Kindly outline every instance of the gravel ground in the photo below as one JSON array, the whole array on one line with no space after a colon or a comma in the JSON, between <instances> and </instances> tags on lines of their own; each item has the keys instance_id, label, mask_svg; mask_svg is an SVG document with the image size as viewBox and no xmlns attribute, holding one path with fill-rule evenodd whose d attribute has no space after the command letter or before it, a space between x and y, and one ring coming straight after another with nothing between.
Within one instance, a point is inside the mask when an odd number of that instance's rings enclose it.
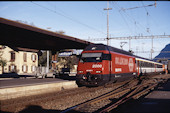
<instances>
[{"instance_id":1,"label":"gravel ground","mask_svg":"<svg viewBox=\"0 0 170 113\"><path fill-rule=\"evenodd\" d=\"M14 99L0 101L0 111L6 113L12 112L13 113L31 113L36 112L36 113L40 112L41 113L55 112L60 112L63 110L89 100L99 96L112 90L120 86L120 84L115 83L109 85L97 87L87 88L89 87L82 87L73 89L63 90L59 92L48 93L39 95L23 97L18 98ZM111 101L107 101L106 103L108 103ZM103 106L105 105L105 102L104 101ZM161 75L157 77L161 77Z\"/></svg>"},{"instance_id":2,"label":"gravel ground","mask_svg":"<svg viewBox=\"0 0 170 113\"><path fill-rule=\"evenodd\" d=\"M89 87L82 87L73 89L65 90L59 92L55 92L46 94L32 96L16 98L16 99L5 100L1 101L1 112L11 112L15 113L22 112L40 112L44 111L46 112L50 112L54 111L55 112L59 112L68 108L76 105L86 101L94 98L110 91L120 86L121 85L111 84L110 85L97 87L87 88Z\"/></svg>"}]
</instances>

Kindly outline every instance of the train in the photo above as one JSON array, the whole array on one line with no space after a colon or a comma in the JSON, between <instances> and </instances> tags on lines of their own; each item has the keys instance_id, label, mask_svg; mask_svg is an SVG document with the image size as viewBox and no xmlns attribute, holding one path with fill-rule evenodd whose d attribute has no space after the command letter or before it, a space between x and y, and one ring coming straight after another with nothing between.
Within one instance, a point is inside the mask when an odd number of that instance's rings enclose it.
<instances>
[{"instance_id":1,"label":"train","mask_svg":"<svg viewBox=\"0 0 170 113\"><path fill-rule=\"evenodd\" d=\"M170 73L170 61L168 61L167 68L168 73Z\"/></svg>"},{"instance_id":2,"label":"train","mask_svg":"<svg viewBox=\"0 0 170 113\"><path fill-rule=\"evenodd\" d=\"M100 86L110 82L117 82L126 80L135 77L139 77L148 74L161 74L165 73L165 65L161 63L155 62L151 60L134 55L130 52L120 49L103 44L90 44L82 51L78 64L76 78L76 82L78 86Z\"/></svg>"}]
</instances>

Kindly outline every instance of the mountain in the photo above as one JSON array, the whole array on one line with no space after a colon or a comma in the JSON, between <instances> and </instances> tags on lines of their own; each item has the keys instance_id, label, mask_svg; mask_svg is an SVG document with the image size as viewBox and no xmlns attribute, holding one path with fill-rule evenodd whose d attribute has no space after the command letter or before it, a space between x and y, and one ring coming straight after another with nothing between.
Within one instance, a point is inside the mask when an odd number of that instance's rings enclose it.
<instances>
[{"instance_id":1,"label":"mountain","mask_svg":"<svg viewBox=\"0 0 170 113\"><path fill-rule=\"evenodd\" d=\"M163 59L170 60L170 44L168 44L164 47L166 48L163 48L159 54L160 55L158 55L152 60L157 61L159 59Z\"/></svg>"}]
</instances>

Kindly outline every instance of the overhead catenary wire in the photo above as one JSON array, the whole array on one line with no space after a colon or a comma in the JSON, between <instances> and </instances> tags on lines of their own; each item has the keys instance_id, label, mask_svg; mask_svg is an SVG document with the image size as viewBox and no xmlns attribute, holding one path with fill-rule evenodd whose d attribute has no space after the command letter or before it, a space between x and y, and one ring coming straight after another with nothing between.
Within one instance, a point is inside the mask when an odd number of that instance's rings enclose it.
<instances>
[{"instance_id":1,"label":"overhead catenary wire","mask_svg":"<svg viewBox=\"0 0 170 113\"><path fill-rule=\"evenodd\" d=\"M146 20L147 26L147 30L146 28L147 32L150 32L149 21L149 13L146 8L146 7L142 7L145 9L147 17ZM141 0L142 5L144 6L144 4Z\"/></svg>"},{"instance_id":2,"label":"overhead catenary wire","mask_svg":"<svg viewBox=\"0 0 170 113\"><path fill-rule=\"evenodd\" d=\"M54 10L56 13L56 9L63 13L64 14L70 16L69 14L65 14L67 13L65 12L59 8L55 6L57 5L55 4L51 4L51 2L47 2L48 4L54 6Z\"/></svg>"},{"instance_id":3,"label":"overhead catenary wire","mask_svg":"<svg viewBox=\"0 0 170 113\"><path fill-rule=\"evenodd\" d=\"M125 19L122 12L118 10L121 9L119 5L117 4L116 4L112 6L121 14L121 15L129 29L131 33L132 34L133 34L131 28L129 26L127 21L125 20L128 19L128 18ZM130 19L129 23L131 21L133 23L134 23L133 19ZM124 15L126 16L128 15L125 15L125 12ZM136 24L136 21L135 22Z\"/></svg>"},{"instance_id":4,"label":"overhead catenary wire","mask_svg":"<svg viewBox=\"0 0 170 113\"><path fill-rule=\"evenodd\" d=\"M152 17L150 13L149 12L146 7L144 7L143 7L148 15L147 14L147 18L150 17L150 19L154 20L151 22L155 22L154 23L157 27L158 25ZM141 2L143 6L144 6L144 4L142 0ZM149 24L148 22L147 24ZM156 3L155 4L156 6ZM150 32L151 32L151 31L150 30Z\"/></svg>"},{"instance_id":5,"label":"overhead catenary wire","mask_svg":"<svg viewBox=\"0 0 170 113\"><path fill-rule=\"evenodd\" d=\"M104 15L105 15L104 11L99 9L94 5L93 5L91 1L87 3L92 4L90 6L97 10L99 12L103 14Z\"/></svg>"},{"instance_id":6,"label":"overhead catenary wire","mask_svg":"<svg viewBox=\"0 0 170 113\"><path fill-rule=\"evenodd\" d=\"M128 29L131 33L132 36L133 33L131 29L128 24L128 23L121 12L119 12L123 19L128 28ZM113 6L114 8L118 10L118 6L117 8L114 4Z\"/></svg>"},{"instance_id":7,"label":"overhead catenary wire","mask_svg":"<svg viewBox=\"0 0 170 113\"><path fill-rule=\"evenodd\" d=\"M137 35L136 28L140 29L140 27L137 26L137 21L135 19L129 16L128 14L126 14L126 12L122 12L122 11L120 11L121 7L118 5L118 3L117 4L115 4L112 2L112 4L114 8L117 9L117 10L121 15L128 28L128 29L130 32L132 37L133 36L133 34L136 34ZM135 25L135 33L132 32L133 30L129 27L128 22L126 20L129 19L130 21L129 22L132 22ZM129 50L131 50L131 39L129 38ZM144 29L141 29L140 31L144 31L145 32ZM126 16L126 19L123 17ZM123 16L123 15L125 15ZM124 13L124 14L123 14ZM139 34L140 35L140 34ZM139 42L139 41L138 41Z\"/></svg>"},{"instance_id":8,"label":"overhead catenary wire","mask_svg":"<svg viewBox=\"0 0 170 113\"><path fill-rule=\"evenodd\" d=\"M137 28L140 29L141 31L143 31L149 34L152 34L145 31L144 29L146 29L147 27L144 27L143 25L136 21L132 16L129 15L128 13L127 14L124 8L121 8L118 3L115 6L118 7L117 11L118 10L118 12L123 12L125 16L126 15L128 20L129 19L133 24L137 24L135 25ZM124 9L123 11L122 9ZM140 27L138 27L140 25ZM113 3L112 3L113 4ZM141 27L141 28L140 28Z\"/></svg>"},{"instance_id":9,"label":"overhead catenary wire","mask_svg":"<svg viewBox=\"0 0 170 113\"><path fill-rule=\"evenodd\" d=\"M48 8L39 4L32 1L30 2L38 6L50 11L58 15L65 17L65 18L75 22L76 23L80 24L88 28L96 31L106 35L107 34L95 28L81 22L77 20L65 15L61 13Z\"/></svg>"},{"instance_id":10,"label":"overhead catenary wire","mask_svg":"<svg viewBox=\"0 0 170 113\"><path fill-rule=\"evenodd\" d=\"M154 6L156 4L149 4L151 5L142 6L138 6L130 8L125 8L127 9L122 8L121 10L129 10L139 8L145 7Z\"/></svg>"},{"instance_id":11,"label":"overhead catenary wire","mask_svg":"<svg viewBox=\"0 0 170 113\"><path fill-rule=\"evenodd\" d=\"M148 18L150 15L146 8L146 7L153 6L156 4L144 5L143 3L143 6L142 6L135 7L131 9L141 8L145 8L147 15L147 24L146 28L147 30L146 31L147 33L152 35L151 31L148 32L149 21ZM126 8L128 9L122 9L123 11L127 10L130 10L131 8ZM144 29L143 25L139 23L141 27L142 26Z\"/></svg>"}]
</instances>

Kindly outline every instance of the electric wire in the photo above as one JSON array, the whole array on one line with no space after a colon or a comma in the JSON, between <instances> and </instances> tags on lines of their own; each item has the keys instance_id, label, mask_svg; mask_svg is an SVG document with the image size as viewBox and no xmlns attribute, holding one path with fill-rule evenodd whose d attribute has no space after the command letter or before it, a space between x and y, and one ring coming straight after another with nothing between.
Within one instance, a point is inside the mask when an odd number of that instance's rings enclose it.
<instances>
[{"instance_id":1,"label":"electric wire","mask_svg":"<svg viewBox=\"0 0 170 113\"><path fill-rule=\"evenodd\" d=\"M87 27L88 28L96 31L106 35L107 34L103 32L99 30L98 30L95 28L85 24L81 22L70 17L58 12L53 10L41 5L31 1L31 3L32 3L40 7L50 11L58 15L65 17L65 18L75 22L82 25Z\"/></svg>"},{"instance_id":2,"label":"electric wire","mask_svg":"<svg viewBox=\"0 0 170 113\"><path fill-rule=\"evenodd\" d=\"M132 23L136 23L136 27L141 30L147 33L149 32L147 32L143 29L147 28L145 27L138 22L132 17L127 13L126 14L125 10L123 10L124 13L128 18L129 16L129 18ZM122 11L122 9L119 5L118 2L116 6L119 8L119 12ZM142 28L138 27L139 24ZM151 33L149 33L149 34L150 34Z\"/></svg>"},{"instance_id":3,"label":"electric wire","mask_svg":"<svg viewBox=\"0 0 170 113\"><path fill-rule=\"evenodd\" d=\"M131 29L128 24L128 23L124 17L121 12L119 12L123 19L128 28L128 29L131 33L131 36L133 34ZM114 8L118 10L118 8L114 6Z\"/></svg>"},{"instance_id":4,"label":"electric wire","mask_svg":"<svg viewBox=\"0 0 170 113\"><path fill-rule=\"evenodd\" d=\"M120 12L120 10L121 9L120 6L118 4L117 5L114 5L115 8L118 10L119 13L123 16L122 12ZM137 22L134 19L129 19L129 23L130 21L133 23L135 22L135 27ZM124 14L127 17L127 15ZM128 19L128 18L125 18ZM124 13L125 13L125 12ZM129 16L129 15L128 15Z\"/></svg>"},{"instance_id":5,"label":"electric wire","mask_svg":"<svg viewBox=\"0 0 170 113\"><path fill-rule=\"evenodd\" d=\"M149 21L148 17L149 19L149 13L146 8L147 7L142 7L145 9L147 16L147 21L146 19L147 23L147 32L150 32ZM145 5L143 4L145 3L141 2L143 6Z\"/></svg>"},{"instance_id":6,"label":"electric wire","mask_svg":"<svg viewBox=\"0 0 170 113\"><path fill-rule=\"evenodd\" d=\"M154 20L150 14L146 7L143 8L145 8L145 11L149 13L150 19L151 17L153 21L156 25L157 26L158 25ZM143 6L145 5L144 4L142 0L141 2Z\"/></svg>"},{"instance_id":7,"label":"electric wire","mask_svg":"<svg viewBox=\"0 0 170 113\"><path fill-rule=\"evenodd\" d=\"M102 14L105 15L104 11L103 10L99 10L96 6L91 3L93 2L87 2L92 5L89 5L92 7Z\"/></svg>"}]
</instances>

